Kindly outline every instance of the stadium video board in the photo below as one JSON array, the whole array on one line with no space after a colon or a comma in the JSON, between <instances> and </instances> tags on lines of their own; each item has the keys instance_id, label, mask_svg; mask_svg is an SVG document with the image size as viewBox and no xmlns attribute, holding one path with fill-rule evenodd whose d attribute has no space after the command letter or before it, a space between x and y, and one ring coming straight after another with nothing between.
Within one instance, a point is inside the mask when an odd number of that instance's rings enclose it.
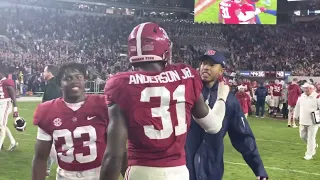
<instances>
[{"instance_id":1,"label":"stadium video board","mask_svg":"<svg viewBox=\"0 0 320 180\"><path fill-rule=\"evenodd\" d=\"M277 24L277 6L278 0L195 0L194 13L194 22L203 23L213 23L236 24ZM240 21L236 20L239 15L239 11L243 15ZM254 15L248 13L250 10L250 13L254 12ZM254 16L254 18L248 19L248 17L251 17Z\"/></svg>"}]
</instances>

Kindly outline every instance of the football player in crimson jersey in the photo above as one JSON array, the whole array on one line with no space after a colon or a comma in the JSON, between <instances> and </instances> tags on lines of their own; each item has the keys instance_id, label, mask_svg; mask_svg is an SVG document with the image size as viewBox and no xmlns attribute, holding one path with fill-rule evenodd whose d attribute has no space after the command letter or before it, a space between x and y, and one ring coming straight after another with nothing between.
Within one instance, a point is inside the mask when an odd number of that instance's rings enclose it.
<instances>
[{"instance_id":1,"label":"football player in crimson jersey","mask_svg":"<svg viewBox=\"0 0 320 180\"><path fill-rule=\"evenodd\" d=\"M185 148L186 134L190 124L192 114L196 122L209 133L214 134L220 131L225 113L225 101L229 92L229 87L222 82L220 82L216 103L212 110L207 106L201 93L203 85L198 72L190 66L183 64L170 65L172 44L165 31L155 23L142 23L134 28L128 39L128 54L131 65L134 67L134 71L117 74L108 80L105 87L105 93L107 99L109 114L109 124L107 138L108 146L105 154L101 172L100 180L118 180L124 153L128 141L128 168L125 177L126 180L148 180L152 179L163 180L186 180L190 177L186 165Z\"/></svg>"},{"instance_id":2,"label":"football player in crimson jersey","mask_svg":"<svg viewBox=\"0 0 320 180\"><path fill-rule=\"evenodd\" d=\"M12 111L12 106L13 104L13 108L14 114L13 112L13 117L16 118L19 116L17 107L16 98L16 94L14 81L11 79L7 79L5 76L5 72L4 68L1 68L0 71L0 152L6 135L6 133L9 138L10 142L10 145L8 149L10 151L14 150L18 144L13 137L10 130L7 126L7 123L9 115Z\"/></svg>"},{"instance_id":3,"label":"football player in crimson jersey","mask_svg":"<svg viewBox=\"0 0 320 180\"><path fill-rule=\"evenodd\" d=\"M282 94L282 90L283 88L279 81L280 80L275 80L275 82L272 87L272 96L271 94L273 101L273 115L276 116L278 108L279 108L281 98Z\"/></svg>"},{"instance_id":4,"label":"football player in crimson jersey","mask_svg":"<svg viewBox=\"0 0 320 180\"><path fill-rule=\"evenodd\" d=\"M239 0L236 1L232 0L222 0L219 5L219 9L220 9L218 16L219 23L230 24L246 24L244 23L247 22L253 22L255 21L251 19L254 19L256 15L261 13L265 10L262 8L257 8L260 10L255 11L252 5L248 4L244 6L243 10L242 11L241 4L238 3L243 0ZM246 23L247 24L252 24L250 23ZM253 8L253 13L252 11Z\"/></svg>"},{"instance_id":5,"label":"football player in crimson jersey","mask_svg":"<svg viewBox=\"0 0 320 180\"><path fill-rule=\"evenodd\" d=\"M35 147L35 154L32 167L32 180L44 180L46 176L46 166L48 157L50 153L52 143L54 144L57 156L58 167L56 179L59 180L98 180L103 156L106 147L105 138L108 120L107 107L104 96L98 95L85 95L85 78L86 70L84 64L72 63L63 65L61 69L56 81L61 83L61 88L63 93L63 97L40 104L35 111L33 123L38 127L37 139Z\"/></svg>"}]
</instances>

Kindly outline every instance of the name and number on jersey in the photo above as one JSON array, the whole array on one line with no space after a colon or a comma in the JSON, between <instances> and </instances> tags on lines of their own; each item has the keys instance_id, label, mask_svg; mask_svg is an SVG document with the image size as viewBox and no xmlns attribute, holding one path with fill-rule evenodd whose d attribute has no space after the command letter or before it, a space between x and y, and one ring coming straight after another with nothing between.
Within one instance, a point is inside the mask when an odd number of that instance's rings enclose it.
<instances>
[{"instance_id":1,"label":"name and number on jersey","mask_svg":"<svg viewBox=\"0 0 320 180\"><path fill-rule=\"evenodd\" d=\"M174 155L178 155L177 162L173 162L173 165L184 164L185 158L180 158L182 152L175 152L176 146L184 146L184 141L191 116L191 108L201 93L202 85L200 78L196 71L184 65L182 66L170 66L166 71L159 73L148 73L128 72L113 76L106 84L106 97L93 95L87 96L86 102L77 110L73 110L67 107L65 103L61 98L41 104L36 110L34 118L34 124L41 128L47 136L48 140L53 140L56 148L59 166L63 169L71 171L81 171L90 169L101 165L101 161L106 147L105 142L105 135L108 122L107 103L114 102L120 105L128 117L130 117L128 124L131 129L129 133L129 146L129 164L135 164L155 166L168 166L165 162L166 157L170 158ZM152 162L148 161L149 157L145 153L151 153L155 152L153 148L158 146L165 153L158 152L157 157L158 161ZM130 148L138 141L140 145L135 152L130 152ZM158 144L160 142L152 140L160 140L167 142ZM87 112L90 108L94 112Z\"/></svg>"}]
</instances>

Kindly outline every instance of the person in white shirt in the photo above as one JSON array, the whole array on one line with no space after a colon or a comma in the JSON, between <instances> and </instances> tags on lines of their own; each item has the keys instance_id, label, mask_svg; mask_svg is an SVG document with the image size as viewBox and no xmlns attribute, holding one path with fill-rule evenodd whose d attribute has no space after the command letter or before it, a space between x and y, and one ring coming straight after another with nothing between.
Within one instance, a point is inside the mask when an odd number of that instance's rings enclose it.
<instances>
[{"instance_id":1,"label":"person in white shirt","mask_svg":"<svg viewBox=\"0 0 320 180\"><path fill-rule=\"evenodd\" d=\"M320 99L317 99L318 95L315 90L315 87L310 83L305 83L303 86L304 92L298 100L294 112L293 118L296 120L300 119L299 120L300 124L299 130L301 139L306 143L307 143L307 150L304 157L305 160L311 160L316 153L316 147L317 149L318 145L316 142L316 135L319 127L314 121L311 115L311 113L315 111L319 108L320 108Z\"/></svg>"}]
</instances>

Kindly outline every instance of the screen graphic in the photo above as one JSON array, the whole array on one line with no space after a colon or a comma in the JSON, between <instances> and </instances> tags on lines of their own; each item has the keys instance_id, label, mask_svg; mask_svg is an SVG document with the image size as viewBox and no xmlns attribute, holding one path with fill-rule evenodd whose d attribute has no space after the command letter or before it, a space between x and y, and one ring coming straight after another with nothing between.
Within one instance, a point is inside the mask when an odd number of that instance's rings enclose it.
<instances>
[{"instance_id":1,"label":"screen graphic","mask_svg":"<svg viewBox=\"0 0 320 180\"><path fill-rule=\"evenodd\" d=\"M235 24L277 24L277 0L195 0L194 17L194 21L200 23L212 23Z\"/></svg>"}]
</instances>

